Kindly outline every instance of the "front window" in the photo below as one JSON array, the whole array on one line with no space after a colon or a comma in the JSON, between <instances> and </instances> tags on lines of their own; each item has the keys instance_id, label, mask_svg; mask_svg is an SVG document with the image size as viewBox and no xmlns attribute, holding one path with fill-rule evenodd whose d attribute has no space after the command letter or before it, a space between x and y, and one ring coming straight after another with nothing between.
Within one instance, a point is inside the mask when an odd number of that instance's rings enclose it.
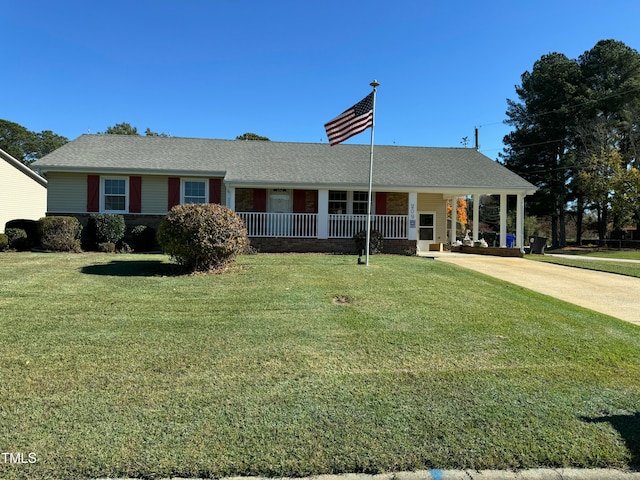
<instances>
[{"instance_id":1,"label":"front window","mask_svg":"<svg viewBox=\"0 0 640 480\"><path fill-rule=\"evenodd\" d=\"M329 191L329 214L345 214L366 215L368 212L368 192L364 191L356 191L352 192L342 191Z\"/></svg>"},{"instance_id":2,"label":"front window","mask_svg":"<svg viewBox=\"0 0 640 480\"><path fill-rule=\"evenodd\" d=\"M127 212L127 180L122 178L105 178L103 181L103 211L110 212Z\"/></svg>"},{"instance_id":3,"label":"front window","mask_svg":"<svg viewBox=\"0 0 640 480\"><path fill-rule=\"evenodd\" d=\"M367 207L368 203L368 192L356 191L353 194L353 214L368 214L368 209Z\"/></svg>"},{"instance_id":4,"label":"front window","mask_svg":"<svg viewBox=\"0 0 640 480\"><path fill-rule=\"evenodd\" d=\"M347 214L347 191L329 191L329 214Z\"/></svg>"},{"instance_id":5,"label":"front window","mask_svg":"<svg viewBox=\"0 0 640 480\"><path fill-rule=\"evenodd\" d=\"M183 180L183 204L198 203L207 203L207 182L200 180Z\"/></svg>"}]
</instances>

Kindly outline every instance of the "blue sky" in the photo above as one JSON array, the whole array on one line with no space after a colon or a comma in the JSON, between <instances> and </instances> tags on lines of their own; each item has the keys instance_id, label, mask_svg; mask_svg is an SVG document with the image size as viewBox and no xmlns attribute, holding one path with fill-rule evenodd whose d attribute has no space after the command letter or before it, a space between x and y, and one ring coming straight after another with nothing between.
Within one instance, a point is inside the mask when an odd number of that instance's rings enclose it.
<instances>
[{"instance_id":1,"label":"blue sky","mask_svg":"<svg viewBox=\"0 0 640 480\"><path fill-rule=\"evenodd\" d=\"M322 125L371 92L370 81L380 81L377 98L375 144L460 147L463 136L473 141L474 127L479 127L480 150L493 159L501 152L507 98L516 99L514 86L520 83L520 75L544 54L556 51L575 59L602 39L614 38L640 51L640 3L636 0L565 0L511 1L350 0L246 0L114 0L110 2L3 0L0 12L1 37L0 50L3 66L0 94L0 118L16 122L34 131L49 130L72 139L86 132L97 133L116 123L128 122L143 132L147 128L175 136L232 139L245 132L253 132L277 141L328 142ZM346 142L369 144L369 131Z\"/></svg>"}]
</instances>

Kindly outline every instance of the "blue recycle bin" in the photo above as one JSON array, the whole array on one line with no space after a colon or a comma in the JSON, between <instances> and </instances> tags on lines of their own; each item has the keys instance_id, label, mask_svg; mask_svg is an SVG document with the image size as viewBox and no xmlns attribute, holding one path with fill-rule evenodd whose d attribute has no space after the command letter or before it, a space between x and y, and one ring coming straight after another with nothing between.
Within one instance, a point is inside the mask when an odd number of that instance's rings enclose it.
<instances>
[{"instance_id":1,"label":"blue recycle bin","mask_svg":"<svg viewBox=\"0 0 640 480\"><path fill-rule=\"evenodd\" d=\"M506 237L506 247L509 248L513 248L515 244L515 242L516 236L512 234L507 234ZM500 236L498 235L496 239L497 240L496 244L499 245L500 243Z\"/></svg>"}]
</instances>

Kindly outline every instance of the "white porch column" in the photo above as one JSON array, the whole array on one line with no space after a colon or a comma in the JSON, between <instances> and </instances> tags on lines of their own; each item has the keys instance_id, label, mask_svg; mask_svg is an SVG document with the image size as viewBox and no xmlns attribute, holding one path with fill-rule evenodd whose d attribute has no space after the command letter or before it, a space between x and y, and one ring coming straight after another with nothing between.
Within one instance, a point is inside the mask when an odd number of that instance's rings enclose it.
<instances>
[{"instance_id":1,"label":"white porch column","mask_svg":"<svg viewBox=\"0 0 640 480\"><path fill-rule=\"evenodd\" d=\"M479 241L479 216L480 198L480 194L474 194L473 197L473 241Z\"/></svg>"},{"instance_id":2,"label":"white porch column","mask_svg":"<svg viewBox=\"0 0 640 480\"><path fill-rule=\"evenodd\" d=\"M506 244L507 237L506 239L507 231L507 195L503 193L500 196L500 229L499 233L500 237L500 242L499 247L506 247L507 243Z\"/></svg>"},{"instance_id":3,"label":"white porch column","mask_svg":"<svg viewBox=\"0 0 640 480\"><path fill-rule=\"evenodd\" d=\"M516 239L515 246L519 248L521 252L524 252L524 194L517 194L517 202L516 225Z\"/></svg>"},{"instance_id":4,"label":"white porch column","mask_svg":"<svg viewBox=\"0 0 640 480\"><path fill-rule=\"evenodd\" d=\"M408 195L408 214L407 237L408 240L417 240L417 192L410 192Z\"/></svg>"},{"instance_id":5,"label":"white porch column","mask_svg":"<svg viewBox=\"0 0 640 480\"><path fill-rule=\"evenodd\" d=\"M328 216L329 190L318 190L318 199L317 232L317 239L327 239L329 233Z\"/></svg>"},{"instance_id":6,"label":"white porch column","mask_svg":"<svg viewBox=\"0 0 640 480\"><path fill-rule=\"evenodd\" d=\"M226 185L226 206L230 209L234 211L235 211L235 187L229 186L231 185Z\"/></svg>"},{"instance_id":7,"label":"white porch column","mask_svg":"<svg viewBox=\"0 0 640 480\"><path fill-rule=\"evenodd\" d=\"M458 197L452 197L450 201L451 201L452 210L451 215L450 242L452 246L456 241L457 219L457 203Z\"/></svg>"}]
</instances>

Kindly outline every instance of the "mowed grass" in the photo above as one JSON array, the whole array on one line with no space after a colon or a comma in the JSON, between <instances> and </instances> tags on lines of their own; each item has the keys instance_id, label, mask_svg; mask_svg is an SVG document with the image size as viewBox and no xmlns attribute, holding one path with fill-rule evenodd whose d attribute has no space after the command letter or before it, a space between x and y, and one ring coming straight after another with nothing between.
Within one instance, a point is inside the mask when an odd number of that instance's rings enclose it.
<instances>
[{"instance_id":1,"label":"mowed grass","mask_svg":"<svg viewBox=\"0 0 640 480\"><path fill-rule=\"evenodd\" d=\"M253 255L239 258L238 267L222 275L173 276L166 256L6 253L0 255L0 448L5 452L35 453L37 463L0 464L0 478L170 477L215 477L237 475L290 476L347 472L377 472L438 468L513 469L542 466L611 467L627 468L640 464L640 328L449 264L413 257L373 256L369 267L356 265L356 257L319 255Z\"/></svg>"},{"instance_id":2,"label":"mowed grass","mask_svg":"<svg viewBox=\"0 0 640 480\"><path fill-rule=\"evenodd\" d=\"M611 250L589 251L582 252L574 250L560 253L575 255L576 258L567 258L555 257L552 255L535 255L527 256L526 258L539 261L572 267L618 274L636 277L640 277L640 263L634 263L624 261L626 260L636 260L640 261L640 251L619 251ZM602 261L597 258L604 258L609 259Z\"/></svg>"}]
</instances>

